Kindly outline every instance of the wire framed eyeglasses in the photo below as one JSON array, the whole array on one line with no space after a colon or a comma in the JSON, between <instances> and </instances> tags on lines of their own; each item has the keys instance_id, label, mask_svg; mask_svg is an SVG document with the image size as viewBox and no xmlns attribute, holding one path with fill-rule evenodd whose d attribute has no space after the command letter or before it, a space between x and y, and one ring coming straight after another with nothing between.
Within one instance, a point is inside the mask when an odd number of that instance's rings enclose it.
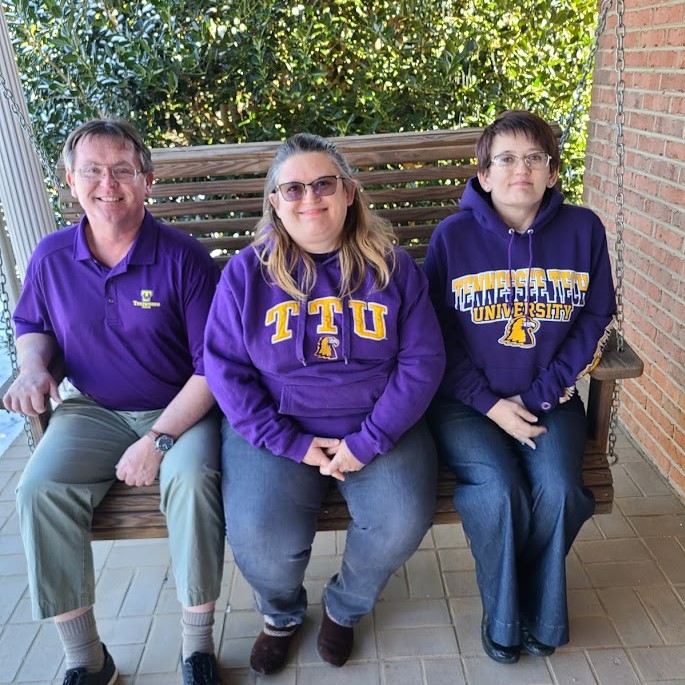
<instances>
[{"instance_id":1,"label":"wire framed eyeglasses","mask_svg":"<svg viewBox=\"0 0 685 685\"><path fill-rule=\"evenodd\" d=\"M76 169L75 172L83 179L89 181L98 181L106 177L108 169L111 175L117 182L125 184L133 183L142 171L125 165L111 166L91 164Z\"/></svg>"},{"instance_id":2,"label":"wire framed eyeglasses","mask_svg":"<svg viewBox=\"0 0 685 685\"><path fill-rule=\"evenodd\" d=\"M543 152L535 152L527 155L522 158L516 155L508 153L504 153L494 156L490 162L490 166L494 166L498 168L507 170L515 168L521 158L530 170L539 170L548 166L552 156Z\"/></svg>"},{"instance_id":3,"label":"wire framed eyeglasses","mask_svg":"<svg viewBox=\"0 0 685 685\"><path fill-rule=\"evenodd\" d=\"M321 176L310 183L295 182L287 182L279 184L273 192L279 191L285 201L292 202L302 200L305 196L307 186L311 187L313 194L318 197L333 195L337 189L337 181L345 177L338 175Z\"/></svg>"}]
</instances>

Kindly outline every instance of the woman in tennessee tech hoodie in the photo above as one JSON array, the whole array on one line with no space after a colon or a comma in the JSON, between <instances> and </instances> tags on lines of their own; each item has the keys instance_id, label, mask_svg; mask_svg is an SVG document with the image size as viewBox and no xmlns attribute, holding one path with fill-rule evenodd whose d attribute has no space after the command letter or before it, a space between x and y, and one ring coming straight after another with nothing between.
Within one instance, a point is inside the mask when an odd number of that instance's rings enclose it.
<instances>
[{"instance_id":1,"label":"woman in tennessee tech hoodie","mask_svg":"<svg viewBox=\"0 0 685 685\"><path fill-rule=\"evenodd\" d=\"M458 477L454 501L472 546L483 607L481 638L486 654L500 663L517 662L521 650L536 656L547 656L569 639L566 599L565 557L583 522L593 514L593 497L582 485L582 463L586 430L583 404L575 391L575 380L597 362L616 306L604 229L598 217L588 209L564 204L562 194L554 187L558 176L559 154L554 133L542 119L528 112L508 111L486 128L477 145L478 175L467 183L460 206L461 212L443 221L433 235L424 266L446 343L447 369L430 417L440 452Z\"/></svg>"},{"instance_id":2,"label":"woman in tennessee tech hoodie","mask_svg":"<svg viewBox=\"0 0 685 685\"><path fill-rule=\"evenodd\" d=\"M317 641L320 657L333 666L342 666L352 652L353 626L370 610L391 574L414 552L430 524L435 500L436 456L431 436L422 418L444 371L444 349L438 323L428 295L426 277L406 253L393 247L388 225L370 212L347 163L335 147L320 137L300 133L280 146L266 180L264 214L253 245L232 258L224 270L206 326L206 377L226 418L223 429L223 487L227 533L238 566L253 589L257 608L264 617L264 627L253 647L250 661L253 671L265 674L279 670L286 662L288 648L306 613L307 595L303 583L321 502L334 479L348 503L353 521L348 531L342 566L323 590L323 618Z\"/></svg>"}]
</instances>

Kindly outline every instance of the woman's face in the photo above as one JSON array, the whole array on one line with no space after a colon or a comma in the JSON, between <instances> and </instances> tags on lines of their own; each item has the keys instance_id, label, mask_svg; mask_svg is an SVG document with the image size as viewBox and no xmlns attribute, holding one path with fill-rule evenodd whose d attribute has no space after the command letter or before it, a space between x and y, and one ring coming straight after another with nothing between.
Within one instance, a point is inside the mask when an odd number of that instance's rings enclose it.
<instances>
[{"instance_id":1,"label":"woman's face","mask_svg":"<svg viewBox=\"0 0 685 685\"><path fill-rule=\"evenodd\" d=\"M529 168L524 159L530 155L537 157L536 153L547 156L539 144L523 135L501 134L494 138L491 150L491 164L485 172L478 172L478 177L482 188L491 194L493 205L500 215L506 218L510 214L536 213L539 207L546 189L554 186L559 172L550 172L549 162L540 168ZM499 166L492 162L496 157L511 162L513 157L517 158L511 166Z\"/></svg>"},{"instance_id":2,"label":"woman's face","mask_svg":"<svg viewBox=\"0 0 685 685\"><path fill-rule=\"evenodd\" d=\"M320 152L298 154L290 157L281 165L276 183L280 186L294 182L305 184L304 195L299 199L287 201L280 189L269 195L269 200L290 237L302 249L311 253L324 253L335 251L339 246L348 207L352 204L354 197L354 185L350 182L343 183L342 179L326 178L340 176L340 171L328 154ZM334 192L329 195L317 195L313 189L324 187L330 189L330 184L334 184ZM309 185L320 179L325 179L319 184Z\"/></svg>"}]
</instances>

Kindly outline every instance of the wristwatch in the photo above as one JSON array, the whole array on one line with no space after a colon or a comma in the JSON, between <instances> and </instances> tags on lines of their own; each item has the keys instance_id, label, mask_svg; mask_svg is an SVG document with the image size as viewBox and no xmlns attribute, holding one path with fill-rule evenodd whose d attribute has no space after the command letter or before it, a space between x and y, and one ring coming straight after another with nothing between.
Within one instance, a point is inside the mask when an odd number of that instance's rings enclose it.
<instances>
[{"instance_id":1,"label":"wristwatch","mask_svg":"<svg viewBox=\"0 0 685 685\"><path fill-rule=\"evenodd\" d=\"M174 438L170 435L161 433L150 428L145 435L150 438L153 442L157 451L163 456L174 446L175 442Z\"/></svg>"}]
</instances>

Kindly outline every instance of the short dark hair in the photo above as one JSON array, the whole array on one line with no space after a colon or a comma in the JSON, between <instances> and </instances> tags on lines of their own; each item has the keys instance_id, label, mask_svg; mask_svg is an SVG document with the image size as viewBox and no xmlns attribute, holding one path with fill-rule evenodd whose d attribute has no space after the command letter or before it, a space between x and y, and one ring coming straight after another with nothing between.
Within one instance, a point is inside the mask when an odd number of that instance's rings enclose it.
<instances>
[{"instance_id":1,"label":"short dark hair","mask_svg":"<svg viewBox=\"0 0 685 685\"><path fill-rule=\"evenodd\" d=\"M476 154L479 172L485 172L491 163L491 154L493 142L497 135L522 135L539 144L543 151L550 155L549 169L552 174L560 168L560 156L557 138L552 129L546 121L537 115L524 110L509 110L500 114L493 123L486 127L476 144Z\"/></svg>"},{"instance_id":2,"label":"short dark hair","mask_svg":"<svg viewBox=\"0 0 685 685\"><path fill-rule=\"evenodd\" d=\"M72 173L75 154L75 149L78 142L86 138L95 137L107 137L118 141L123 145L128 144L132 145L139 159L142 173L147 174L154 169L150 150L143 141L142 137L135 127L127 121L122 119L96 119L83 124L70 133L63 148L62 155L66 170Z\"/></svg>"}]
</instances>

